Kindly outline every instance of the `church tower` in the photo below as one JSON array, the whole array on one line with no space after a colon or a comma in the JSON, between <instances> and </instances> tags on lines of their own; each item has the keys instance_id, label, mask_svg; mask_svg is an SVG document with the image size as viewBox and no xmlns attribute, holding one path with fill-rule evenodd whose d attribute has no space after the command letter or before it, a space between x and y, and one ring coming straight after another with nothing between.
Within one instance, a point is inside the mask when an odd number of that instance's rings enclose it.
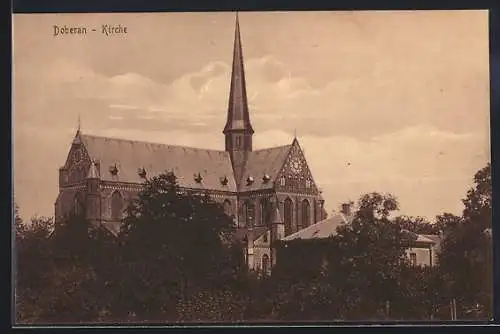
<instances>
[{"instance_id":1,"label":"church tower","mask_svg":"<svg viewBox=\"0 0 500 334\"><path fill-rule=\"evenodd\" d=\"M237 182L239 181L240 174L246 159L246 153L252 151L252 138L254 131L250 122L247 99L243 58L239 24L238 15L237 13L236 18L235 36L234 43L232 70L228 108L227 121L223 131L225 138L225 150L231 154L231 158Z\"/></svg>"}]
</instances>

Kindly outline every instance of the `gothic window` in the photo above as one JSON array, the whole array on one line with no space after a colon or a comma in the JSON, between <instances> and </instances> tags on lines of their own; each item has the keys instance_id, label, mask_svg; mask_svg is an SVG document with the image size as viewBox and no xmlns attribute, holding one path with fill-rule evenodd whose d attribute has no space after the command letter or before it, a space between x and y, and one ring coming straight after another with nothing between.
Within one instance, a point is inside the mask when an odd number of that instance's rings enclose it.
<instances>
[{"instance_id":1,"label":"gothic window","mask_svg":"<svg viewBox=\"0 0 500 334\"><path fill-rule=\"evenodd\" d=\"M283 175L280 179L280 184L281 186L285 186L285 178Z\"/></svg>"},{"instance_id":2,"label":"gothic window","mask_svg":"<svg viewBox=\"0 0 500 334\"><path fill-rule=\"evenodd\" d=\"M265 234L264 232L263 238L263 242L266 243L268 242L268 236L267 231Z\"/></svg>"},{"instance_id":3,"label":"gothic window","mask_svg":"<svg viewBox=\"0 0 500 334\"><path fill-rule=\"evenodd\" d=\"M269 270L269 256L266 254L265 253L262 257L262 272L265 274L267 274Z\"/></svg>"},{"instance_id":4,"label":"gothic window","mask_svg":"<svg viewBox=\"0 0 500 334\"><path fill-rule=\"evenodd\" d=\"M79 195L75 196L73 206L74 215L77 216L83 214L83 209L82 204L78 196Z\"/></svg>"},{"instance_id":5,"label":"gothic window","mask_svg":"<svg viewBox=\"0 0 500 334\"><path fill-rule=\"evenodd\" d=\"M267 226L269 225L270 221L270 216L271 212L270 203L268 199L267 198L263 198L260 202L260 225Z\"/></svg>"},{"instance_id":6,"label":"gothic window","mask_svg":"<svg viewBox=\"0 0 500 334\"><path fill-rule=\"evenodd\" d=\"M231 202L227 199L226 199L223 204L224 212L227 214L225 215L231 216L232 214L231 206Z\"/></svg>"},{"instance_id":7,"label":"gothic window","mask_svg":"<svg viewBox=\"0 0 500 334\"><path fill-rule=\"evenodd\" d=\"M249 201L245 201L243 209L244 219L244 224L246 224L246 226L253 226L254 218L255 208L254 204Z\"/></svg>"},{"instance_id":8,"label":"gothic window","mask_svg":"<svg viewBox=\"0 0 500 334\"><path fill-rule=\"evenodd\" d=\"M241 136L236 136L236 145L235 145L237 149L240 149L241 147Z\"/></svg>"},{"instance_id":9,"label":"gothic window","mask_svg":"<svg viewBox=\"0 0 500 334\"><path fill-rule=\"evenodd\" d=\"M306 199L305 198L302 202L301 212L302 214L302 227L304 228L310 225L310 205L308 200Z\"/></svg>"},{"instance_id":10,"label":"gothic window","mask_svg":"<svg viewBox=\"0 0 500 334\"><path fill-rule=\"evenodd\" d=\"M250 201L246 200L243 205L242 210L242 219L243 217L242 227L250 226L253 224L254 212L254 206Z\"/></svg>"},{"instance_id":11,"label":"gothic window","mask_svg":"<svg viewBox=\"0 0 500 334\"><path fill-rule=\"evenodd\" d=\"M305 183L307 189L311 188L311 181L310 180L306 180Z\"/></svg>"},{"instance_id":12,"label":"gothic window","mask_svg":"<svg viewBox=\"0 0 500 334\"><path fill-rule=\"evenodd\" d=\"M291 234L292 230L293 210L293 203L291 199L290 198L286 198L284 202L284 215L285 231L285 235L287 235Z\"/></svg>"},{"instance_id":13,"label":"gothic window","mask_svg":"<svg viewBox=\"0 0 500 334\"><path fill-rule=\"evenodd\" d=\"M123 200L121 194L117 191L116 191L112 194L111 203L111 218L114 219L120 219L122 218L123 210Z\"/></svg>"}]
</instances>

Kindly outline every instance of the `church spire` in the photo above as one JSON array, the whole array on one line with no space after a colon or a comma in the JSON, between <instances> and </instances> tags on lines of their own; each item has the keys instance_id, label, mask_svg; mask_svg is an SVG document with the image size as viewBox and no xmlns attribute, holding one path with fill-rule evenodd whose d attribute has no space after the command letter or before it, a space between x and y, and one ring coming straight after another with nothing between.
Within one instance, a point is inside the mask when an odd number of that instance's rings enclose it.
<instances>
[{"instance_id":1,"label":"church spire","mask_svg":"<svg viewBox=\"0 0 500 334\"><path fill-rule=\"evenodd\" d=\"M77 128L77 130L75 136L73 140L73 144L81 144L81 124L80 113L78 113Z\"/></svg>"},{"instance_id":2,"label":"church spire","mask_svg":"<svg viewBox=\"0 0 500 334\"><path fill-rule=\"evenodd\" d=\"M226 151L252 151L252 136L254 131L250 122L248 107L245 78L243 57L241 40L238 14L236 14L235 35L234 40L233 57L232 70L228 108L227 121L223 132L226 137Z\"/></svg>"}]
</instances>

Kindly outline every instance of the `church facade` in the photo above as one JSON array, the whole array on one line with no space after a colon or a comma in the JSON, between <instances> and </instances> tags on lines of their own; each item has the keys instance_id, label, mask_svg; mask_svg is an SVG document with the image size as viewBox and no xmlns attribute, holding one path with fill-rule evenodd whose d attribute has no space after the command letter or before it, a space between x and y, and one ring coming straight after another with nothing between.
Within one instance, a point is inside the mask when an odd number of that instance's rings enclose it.
<instances>
[{"instance_id":1,"label":"church facade","mask_svg":"<svg viewBox=\"0 0 500 334\"><path fill-rule=\"evenodd\" d=\"M248 108L243 57L238 18L236 22L232 69L226 124L223 129L225 140L225 150L213 150L136 141L88 135L78 129L70 148L65 164L59 170L59 193L55 203L55 216L56 222L73 213L84 213L87 219L106 228L114 234L118 233L126 205L139 194L145 179L166 171L173 171L182 189L207 193L224 207L227 214L233 218L236 226L235 238L247 242L246 253L249 267L267 272L275 261L272 249L272 243L305 228L325 218L322 195L312 175L297 137L288 145L254 150L252 143L254 133Z\"/></svg>"}]
</instances>

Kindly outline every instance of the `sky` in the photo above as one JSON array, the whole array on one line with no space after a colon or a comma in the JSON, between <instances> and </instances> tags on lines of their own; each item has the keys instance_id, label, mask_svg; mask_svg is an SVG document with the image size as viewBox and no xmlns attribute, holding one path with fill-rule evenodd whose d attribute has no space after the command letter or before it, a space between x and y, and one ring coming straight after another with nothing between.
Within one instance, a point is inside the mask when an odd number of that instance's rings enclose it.
<instances>
[{"instance_id":1,"label":"sky","mask_svg":"<svg viewBox=\"0 0 500 334\"><path fill-rule=\"evenodd\" d=\"M393 194L398 198L401 214L433 218L444 211L460 215L463 208L461 200L472 183L473 174L490 161L489 102L488 11L351 12L244 12L239 15L251 120L254 128L254 149L290 144L296 132L316 182L323 191L327 211L337 210L342 202L358 199L360 195L374 191ZM58 189L58 168L64 164L80 117L82 132L90 134L224 150L223 128L226 118L234 33L235 13L221 13L40 14L16 14L13 18L13 177L14 197L25 220L34 215L53 216ZM98 31L84 35L54 36L54 25L94 28ZM102 23L128 27L125 35L105 36L100 33Z\"/></svg>"}]
</instances>

